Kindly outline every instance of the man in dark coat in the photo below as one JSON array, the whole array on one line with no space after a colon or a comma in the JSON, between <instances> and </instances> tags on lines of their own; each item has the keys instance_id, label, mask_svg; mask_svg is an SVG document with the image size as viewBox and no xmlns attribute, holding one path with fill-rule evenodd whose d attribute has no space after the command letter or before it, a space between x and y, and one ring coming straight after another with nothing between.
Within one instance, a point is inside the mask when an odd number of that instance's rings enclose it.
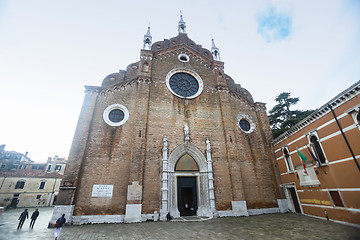
<instances>
[{"instance_id":1,"label":"man in dark coat","mask_svg":"<svg viewBox=\"0 0 360 240\"><path fill-rule=\"evenodd\" d=\"M26 208L24 211L25 212L22 212L18 220L20 220L19 224L18 225L17 229L21 229L23 225L25 220L26 220L27 217L28 219L28 212Z\"/></svg>"},{"instance_id":2,"label":"man in dark coat","mask_svg":"<svg viewBox=\"0 0 360 240\"><path fill-rule=\"evenodd\" d=\"M66 221L65 216L65 214L62 214L62 217L61 217L56 221L55 228L54 232L55 240L57 240L59 236L63 226L64 225Z\"/></svg>"},{"instance_id":3,"label":"man in dark coat","mask_svg":"<svg viewBox=\"0 0 360 240\"><path fill-rule=\"evenodd\" d=\"M34 226L34 224L36 220L39 215L39 212L37 207L36 209L33 213L31 217L30 228L33 228Z\"/></svg>"}]
</instances>

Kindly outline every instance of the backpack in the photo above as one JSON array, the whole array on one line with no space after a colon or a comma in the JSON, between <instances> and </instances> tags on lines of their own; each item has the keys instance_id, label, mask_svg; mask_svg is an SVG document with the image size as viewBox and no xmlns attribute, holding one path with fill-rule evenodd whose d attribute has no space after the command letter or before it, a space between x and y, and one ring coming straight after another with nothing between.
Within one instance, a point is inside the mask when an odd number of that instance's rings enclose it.
<instances>
[{"instance_id":1,"label":"backpack","mask_svg":"<svg viewBox=\"0 0 360 240\"><path fill-rule=\"evenodd\" d=\"M59 228L61 223L60 220L58 220L55 225L55 228Z\"/></svg>"}]
</instances>

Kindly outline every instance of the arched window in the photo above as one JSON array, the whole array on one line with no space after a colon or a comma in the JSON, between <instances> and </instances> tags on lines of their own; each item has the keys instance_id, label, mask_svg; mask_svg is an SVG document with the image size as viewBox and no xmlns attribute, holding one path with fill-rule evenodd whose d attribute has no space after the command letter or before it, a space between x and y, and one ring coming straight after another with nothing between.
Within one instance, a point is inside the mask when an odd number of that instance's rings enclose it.
<instances>
[{"instance_id":1,"label":"arched window","mask_svg":"<svg viewBox=\"0 0 360 240\"><path fill-rule=\"evenodd\" d=\"M15 188L16 189L23 189L25 184L25 180L20 180L16 183Z\"/></svg>"},{"instance_id":2,"label":"arched window","mask_svg":"<svg viewBox=\"0 0 360 240\"><path fill-rule=\"evenodd\" d=\"M291 158L289 154L288 147L284 147L282 150L283 152L284 158L286 162L288 170L288 171L292 171L293 170L293 166Z\"/></svg>"},{"instance_id":3,"label":"arched window","mask_svg":"<svg viewBox=\"0 0 360 240\"><path fill-rule=\"evenodd\" d=\"M359 127L360 123L360 112L358 112L356 116L356 125L358 125Z\"/></svg>"},{"instance_id":4,"label":"arched window","mask_svg":"<svg viewBox=\"0 0 360 240\"><path fill-rule=\"evenodd\" d=\"M310 138L310 144L314 151L316 156L321 163L326 163L326 159L320 143L317 137L318 136L312 135Z\"/></svg>"}]
</instances>

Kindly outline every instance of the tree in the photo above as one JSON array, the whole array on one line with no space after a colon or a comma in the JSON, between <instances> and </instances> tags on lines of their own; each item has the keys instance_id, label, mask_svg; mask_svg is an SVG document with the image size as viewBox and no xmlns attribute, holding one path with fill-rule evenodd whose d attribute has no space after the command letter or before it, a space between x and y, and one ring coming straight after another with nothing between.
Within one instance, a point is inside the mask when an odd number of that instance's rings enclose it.
<instances>
[{"instance_id":1,"label":"tree","mask_svg":"<svg viewBox=\"0 0 360 240\"><path fill-rule=\"evenodd\" d=\"M269 118L270 123L272 130L274 139L303 119L313 112L313 110L305 110L307 111L297 110L291 111L290 108L291 106L296 104L299 100L299 97L293 98L290 97L291 93L287 92L282 92L274 99L278 104L273 107L269 112L270 113Z\"/></svg>"}]
</instances>

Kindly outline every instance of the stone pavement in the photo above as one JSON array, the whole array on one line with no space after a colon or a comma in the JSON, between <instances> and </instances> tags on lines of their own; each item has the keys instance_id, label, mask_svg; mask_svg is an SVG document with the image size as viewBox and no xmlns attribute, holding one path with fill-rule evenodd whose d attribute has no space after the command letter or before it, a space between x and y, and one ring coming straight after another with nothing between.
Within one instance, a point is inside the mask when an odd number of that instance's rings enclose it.
<instances>
[{"instance_id":1,"label":"stone pavement","mask_svg":"<svg viewBox=\"0 0 360 240\"><path fill-rule=\"evenodd\" d=\"M16 230L19 222L18 218L25 208L20 208L8 210L0 214L0 240L23 240L27 239L34 240L43 240L52 239L53 234L53 230L47 228L49 220L52 215L53 207L43 207L39 209L40 214L36 221L33 229L29 228L31 214L34 212L35 208L27 208L29 213L29 219L25 220L24 224L21 230Z\"/></svg>"},{"instance_id":2,"label":"stone pavement","mask_svg":"<svg viewBox=\"0 0 360 240\"><path fill-rule=\"evenodd\" d=\"M285 214L270 214L246 217L235 217L219 218L202 221L182 221L160 222L149 222L130 224L100 224L76 226L65 226L62 231L59 240L108 240L112 239L129 240L136 240L145 239L154 240L169 239L173 240L182 239L204 239L208 240L215 239L227 240L234 239L269 239L273 240L278 239L326 239L353 240L360 239L360 229L341 224L314 218L298 214L287 213ZM41 240L53 239L53 229L48 229L47 225L52 213L52 208L48 207L39 209L40 215L35 225L34 229L28 229L30 220L26 220L22 230L16 230L18 222L18 218L23 209L8 210L0 215L0 240L11 240L13 239L20 240L34 239ZM30 215L34 210L34 208L29 208Z\"/></svg>"}]
</instances>

